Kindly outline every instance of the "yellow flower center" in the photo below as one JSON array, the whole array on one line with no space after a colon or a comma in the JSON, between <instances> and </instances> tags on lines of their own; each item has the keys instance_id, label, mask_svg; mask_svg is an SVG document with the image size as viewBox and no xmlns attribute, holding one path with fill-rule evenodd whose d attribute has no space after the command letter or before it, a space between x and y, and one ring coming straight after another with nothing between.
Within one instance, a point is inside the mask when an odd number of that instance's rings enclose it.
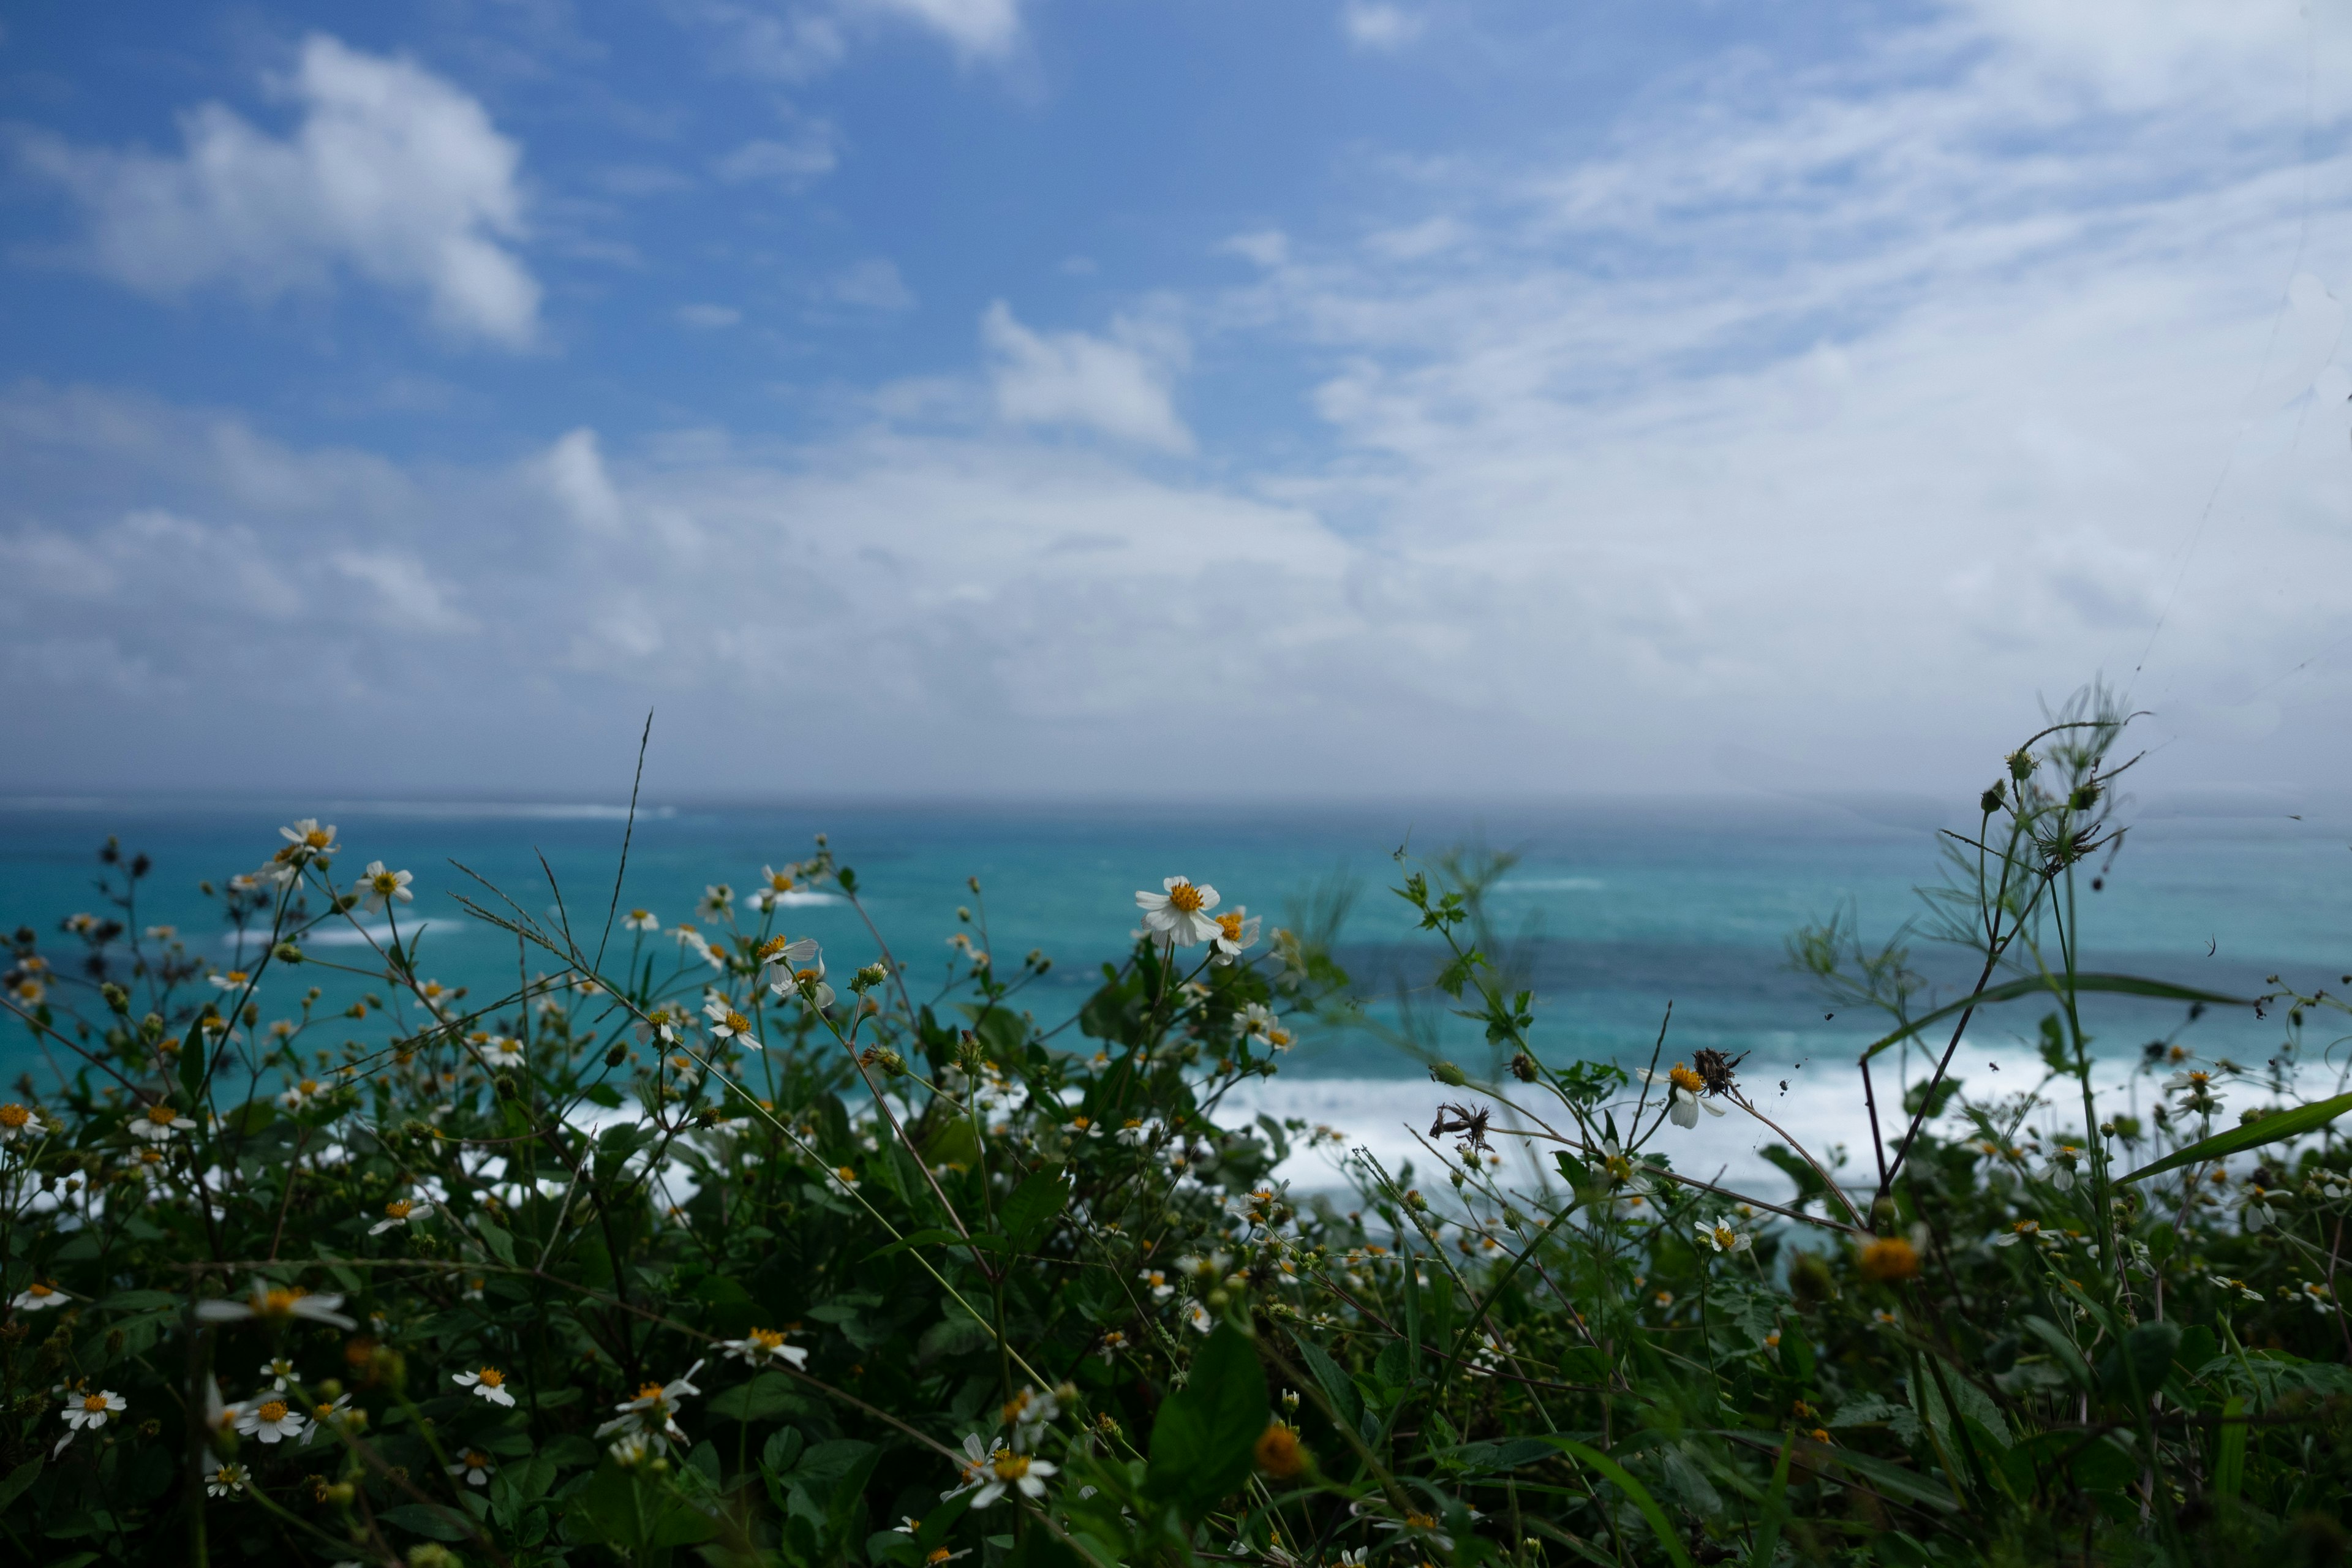
<instances>
[{"instance_id":1,"label":"yellow flower center","mask_svg":"<svg viewBox=\"0 0 2352 1568\"><path fill-rule=\"evenodd\" d=\"M732 1032L739 1033L749 1032L750 1021L743 1016L731 1010L727 1013L724 1020L726 1027Z\"/></svg>"},{"instance_id":2,"label":"yellow flower center","mask_svg":"<svg viewBox=\"0 0 2352 1568\"><path fill-rule=\"evenodd\" d=\"M1695 1095L1705 1088L1705 1079L1696 1072L1678 1063L1670 1070L1669 1079L1674 1087Z\"/></svg>"},{"instance_id":3,"label":"yellow flower center","mask_svg":"<svg viewBox=\"0 0 2352 1568\"><path fill-rule=\"evenodd\" d=\"M26 1107L14 1102L0 1106L0 1126L12 1130L22 1129L29 1123L31 1113Z\"/></svg>"},{"instance_id":4,"label":"yellow flower center","mask_svg":"<svg viewBox=\"0 0 2352 1568\"><path fill-rule=\"evenodd\" d=\"M642 921L649 919L649 911L644 909L633 909L631 916L632 921Z\"/></svg>"},{"instance_id":5,"label":"yellow flower center","mask_svg":"<svg viewBox=\"0 0 2352 1568\"><path fill-rule=\"evenodd\" d=\"M396 1220L404 1220L415 1205L409 1200L394 1200L385 1205L385 1212L388 1216Z\"/></svg>"},{"instance_id":6,"label":"yellow flower center","mask_svg":"<svg viewBox=\"0 0 2352 1568\"><path fill-rule=\"evenodd\" d=\"M771 890L778 893L790 892L794 886L794 880L791 876L782 873L772 874L770 880Z\"/></svg>"},{"instance_id":7,"label":"yellow flower center","mask_svg":"<svg viewBox=\"0 0 2352 1568\"><path fill-rule=\"evenodd\" d=\"M85 1397L82 1402L82 1407L85 1412L93 1414L106 1412L110 1407L109 1402L105 1395L99 1394L92 1394Z\"/></svg>"},{"instance_id":8,"label":"yellow flower center","mask_svg":"<svg viewBox=\"0 0 2352 1568\"><path fill-rule=\"evenodd\" d=\"M148 1120L153 1124L160 1127L168 1127L173 1125L177 1119L175 1111L170 1106L159 1104L150 1108L146 1113Z\"/></svg>"},{"instance_id":9,"label":"yellow flower center","mask_svg":"<svg viewBox=\"0 0 2352 1568\"><path fill-rule=\"evenodd\" d=\"M37 1281L28 1286L28 1293L37 1300L45 1299L56 1293L53 1288L47 1284Z\"/></svg>"},{"instance_id":10,"label":"yellow flower center","mask_svg":"<svg viewBox=\"0 0 2352 1568\"><path fill-rule=\"evenodd\" d=\"M763 1351L772 1351L782 1347L785 1342L785 1336L782 1331L753 1328L747 1336L751 1343Z\"/></svg>"},{"instance_id":11,"label":"yellow flower center","mask_svg":"<svg viewBox=\"0 0 2352 1568\"><path fill-rule=\"evenodd\" d=\"M297 1290L272 1288L264 1293L260 1310L268 1316L290 1316L294 1303L303 1292Z\"/></svg>"},{"instance_id":12,"label":"yellow flower center","mask_svg":"<svg viewBox=\"0 0 2352 1568\"><path fill-rule=\"evenodd\" d=\"M1419 1530L1434 1530L1437 1521L1432 1516L1421 1513L1409 1511L1405 1521L1408 1528Z\"/></svg>"},{"instance_id":13,"label":"yellow flower center","mask_svg":"<svg viewBox=\"0 0 2352 1568\"><path fill-rule=\"evenodd\" d=\"M1168 905L1182 913L1189 914L1197 912L1202 908L1202 899L1199 890L1188 882L1181 880L1167 891Z\"/></svg>"},{"instance_id":14,"label":"yellow flower center","mask_svg":"<svg viewBox=\"0 0 2352 1568\"><path fill-rule=\"evenodd\" d=\"M926 1563L931 1565L942 1564L954 1556L947 1547L941 1546L932 1550L925 1558Z\"/></svg>"},{"instance_id":15,"label":"yellow flower center","mask_svg":"<svg viewBox=\"0 0 2352 1568\"><path fill-rule=\"evenodd\" d=\"M2032 1220L2023 1220L2014 1223L2013 1229L2016 1234L2022 1236L2033 1234L2039 1230L2038 1222Z\"/></svg>"},{"instance_id":16,"label":"yellow flower center","mask_svg":"<svg viewBox=\"0 0 2352 1568\"><path fill-rule=\"evenodd\" d=\"M1623 1155L1612 1155L1605 1158L1602 1163L1605 1172L1613 1182L1622 1184L1631 1181L1634 1173L1633 1163Z\"/></svg>"},{"instance_id":17,"label":"yellow flower center","mask_svg":"<svg viewBox=\"0 0 2352 1568\"><path fill-rule=\"evenodd\" d=\"M1017 1481L1027 1476L1031 1468L1031 1459L1025 1456L1001 1450L994 1456L992 1463L993 1473L1000 1481Z\"/></svg>"},{"instance_id":18,"label":"yellow flower center","mask_svg":"<svg viewBox=\"0 0 2352 1568\"><path fill-rule=\"evenodd\" d=\"M821 981L823 971L815 966L799 970L794 973L794 983L804 989L811 989Z\"/></svg>"},{"instance_id":19,"label":"yellow flower center","mask_svg":"<svg viewBox=\"0 0 2352 1568\"><path fill-rule=\"evenodd\" d=\"M399 885L396 876L392 873L380 873L372 879L372 886L377 893L387 894L396 891Z\"/></svg>"},{"instance_id":20,"label":"yellow flower center","mask_svg":"<svg viewBox=\"0 0 2352 1568\"><path fill-rule=\"evenodd\" d=\"M499 1369L485 1367L478 1372L478 1380L481 1385L495 1389L502 1386L504 1382L503 1374Z\"/></svg>"},{"instance_id":21,"label":"yellow flower center","mask_svg":"<svg viewBox=\"0 0 2352 1568\"><path fill-rule=\"evenodd\" d=\"M336 1413L332 1403L319 1403L314 1405L314 1417L321 1423L326 1422Z\"/></svg>"},{"instance_id":22,"label":"yellow flower center","mask_svg":"<svg viewBox=\"0 0 2352 1568\"><path fill-rule=\"evenodd\" d=\"M1238 942L1241 937L1244 918L1242 913L1235 911L1213 917L1223 937L1228 941Z\"/></svg>"},{"instance_id":23,"label":"yellow flower center","mask_svg":"<svg viewBox=\"0 0 2352 1568\"><path fill-rule=\"evenodd\" d=\"M842 1182L854 1184L856 1180L857 1174L855 1168L845 1166L835 1168L835 1174Z\"/></svg>"},{"instance_id":24,"label":"yellow flower center","mask_svg":"<svg viewBox=\"0 0 2352 1568\"><path fill-rule=\"evenodd\" d=\"M320 1086L317 1080L305 1079L298 1086L298 1091L306 1096L315 1095L320 1091Z\"/></svg>"},{"instance_id":25,"label":"yellow flower center","mask_svg":"<svg viewBox=\"0 0 2352 1568\"><path fill-rule=\"evenodd\" d=\"M1717 1247L1727 1250L1737 1240L1737 1233L1729 1226L1717 1226L1713 1229L1713 1240Z\"/></svg>"},{"instance_id":26,"label":"yellow flower center","mask_svg":"<svg viewBox=\"0 0 2352 1568\"><path fill-rule=\"evenodd\" d=\"M491 1461L488 1456L478 1451L468 1450L462 1456L462 1462L466 1467L475 1469L488 1469Z\"/></svg>"},{"instance_id":27,"label":"yellow flower center","mask_svg":"<svg viewBox=\"0 0 2352 1568\"><path fill-rule=\"evenodd\" d=\"M316 850L324 850L331 842L331 834L325 829L314 828L305 834L303 841L308 847Z\"/></svg>"},{"instance_id":28,"label":"yellow flower center","mask_svg":"<svg viewBox=\"0 0 2352 1568\"><path fill-rule=\"evenodd\" d=\"M257 1414L264 1424L275 1424L284 1419L289 1411L286 1402L273 1399L263 1404L258 1407Z\"/></svg>"}]
</instances>

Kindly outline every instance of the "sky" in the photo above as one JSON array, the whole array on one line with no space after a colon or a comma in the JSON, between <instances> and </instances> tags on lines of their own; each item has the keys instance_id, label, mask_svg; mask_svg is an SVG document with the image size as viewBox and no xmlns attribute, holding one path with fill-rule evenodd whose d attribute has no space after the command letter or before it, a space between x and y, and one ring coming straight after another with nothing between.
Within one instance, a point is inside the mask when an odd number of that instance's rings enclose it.
<instances>
[{"instance_id":1,"label":"sky","mask_svg":"<svg viewBox=\"0 0 2352 1568\"><path fill-rule=\"evenodd\" d=\"M2047 703L2100 678L2129 696L2160 787L2264 812L2344 789L2352 751L2352 5L2250 0L1971 0L1908 5L1438 0L425 0L409 6L26 3L0 32L0 647L9 681L0 794L259 789L606 799L624 794L649 710L648 791L670 798L1290 799L1910 791L1971 797Z\"/></svg>"}]
</instances>

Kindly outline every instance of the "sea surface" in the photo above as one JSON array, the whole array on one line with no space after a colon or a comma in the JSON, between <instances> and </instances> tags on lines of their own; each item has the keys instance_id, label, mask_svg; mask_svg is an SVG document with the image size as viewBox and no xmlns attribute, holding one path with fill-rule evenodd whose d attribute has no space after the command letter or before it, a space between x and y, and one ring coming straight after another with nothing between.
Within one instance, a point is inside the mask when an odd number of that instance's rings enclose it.
<instances>
[{"instance_id":1,"label":"sea surface","mask_svg":"<svg viewBox=\"0 0 2352 1568\"><path fill-rule=\"evenodd\" d=\"M1496 1068L1482 1037L1428 987L1436 951L1392 891L1408 868L1463 847L1516 857L1487 899L1515 970L1537 994L1533 1037L1545 1058L1647 1063L1670 1003L1667 1062L1710 1046L1738 1055L1759 1103L1801 1138L1867 1146L1853 1060L1880 1019L1826 1001L1787 963L1785 940L1797 926L1843 913L1879 941L1924 910L1914 888L1939 874L1934 808L1916 803L1845 805L1759 799L1596 803L1475 810L1457 805L1265 808L642 805L632 822L621 804L100 799L0 801L0 919L60 952L59 921L79 910L115 915L92 888L108 836L153 861L130 923L175 925L191 945L230 963L237 942L197 884L259 866L296 816L318 816L341 830L340 878L375 859L414 873L415 901L400 909L403 934L425 928L419 972L486 998L512 990L519 969L514 940L467 917L453 894L492 902L485 883L547 919L562 909L592 948L615 900L676 926L715 882L748 895L766 868L805 858L824 833L919 996L946 976L959 906L983 917L1001 967L1036 949L1055 962L1023 1000L1049 1026L1069 1016L1129 943L1136 891L1183 874L1276 926L1346 903L1337 950L1392 1027L1401 1004L1474 1072ZM2134 972L2250 997L2274 974L2307 991L2352 973L2352 824L2204 814L2157 805L2137 816L2097 893L2081 882L2084 967ZM1404 1131L1444 1098L1418 1061L1371 1032L1312 1030L1255 1105L1333 1123L1391 1158L1415 1152ZM2280 1047L2280 1022L2220 1007L2192 1024L2178 1005L2095 999L2088 1021L2119 1082L2150 1038L2258 1064ZM2029 1086L2037 1066L2029 1041L2044 1006L2001 1008L1972 1026L1958 1068L1973 1090ZM871 960L875 942L848 904L829 898L788 906L782 929L819 938L836 973ZM1676 1162L1755 1173L1768 1132L1706 1122ZM1973 974L1963 955L1921 942L1914 962L1953 995ZM335 997L358 986L314 965L264 988L265 1012L315 982ZM0 1075L48 1071L26 1036L0 1032ZM364 959L356 933L310 942L320 960ZM2314 1033L2303 1054L2325 1058L2334 1036Z\"/></svg>"}]
</instances>

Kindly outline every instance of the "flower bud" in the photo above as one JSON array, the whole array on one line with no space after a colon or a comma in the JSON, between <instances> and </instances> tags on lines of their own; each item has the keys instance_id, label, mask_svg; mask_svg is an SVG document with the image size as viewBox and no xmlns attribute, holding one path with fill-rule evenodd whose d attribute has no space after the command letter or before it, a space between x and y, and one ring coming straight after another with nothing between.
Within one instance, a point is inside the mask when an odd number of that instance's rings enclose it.
<instances>
[{"instance_id":1,"label":"flower bud","mask_svg":"<svg viewBox=\"0 0 2352 1568\"><path fill-rule=\"evenodd\" d=\"M2006 803L2006 781L1998 781L1981 793L1979 804L1981 813L1989 817L2001 809Z\"/></svg>"},{"instance_id":2,"label":"flower bud","mask_svg":"<svg viewBox=\"0 0 2352 1568\"><path fill-rule=\"evenodd\" d=\"M100 986L101 994L110 1010L119 1015L128 1016L129 995L124 987L109 981Z\"/></svg>"},{"instance_id":3,"label":"flower bud","mask_svg":"<svg viewBox=\"0 0 2352 1568\"><path fill-rule=\"evenodd\" d=\"M280 962L290 964L299 964L304 961L304 955L299 946L289 941L278 943L273 950L273 956Z\"/></svg>"},{"instance_id":4,"label":"flower bud","mask_svg":"<svg viewBox=\"0 0 2352 1568\"><path fill-rule=\"evenodd\" d=\"M1451 1087L1464 1087L1466 1083L1466 1077L1459 1067L1448 1061L1439 1061L1430 1067L1430 1076L1433 1080Z\"/></svg>"}]
</instances>

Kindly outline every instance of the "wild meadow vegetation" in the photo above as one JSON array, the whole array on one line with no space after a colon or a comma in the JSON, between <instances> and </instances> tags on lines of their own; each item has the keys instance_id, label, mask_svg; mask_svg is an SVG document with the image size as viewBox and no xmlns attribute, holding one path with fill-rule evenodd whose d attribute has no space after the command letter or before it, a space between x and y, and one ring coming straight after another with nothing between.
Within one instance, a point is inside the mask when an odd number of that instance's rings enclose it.
<instances>
[{"instance_id":1,"label":"wild meadow vegetation","mask_svg":"<svg viewBox=\"0 0 2352 1568\"><path fill-rule=\"evenodd\" d=\"M2124 855L2122 715L2093 692L2007 758L1906 931L1868 943L1845 921L1796 933L1790 955L1839 1007L1884 1013L1859 1081L1872 1142L1844 1164L1770 1128L1787 1184L1739 1194L1707 1179L1771 1111L1730 1056L1678 1049L1671 1025L1614 1062L1559 1058L1486 914L1492 859L1399 857L1391 912L1439 956L1401 1003L1360 995L1313 919L1281 930L1151 867L1131 945L1074 1017L1034 1017L1024 998L1052 960L994 950L977 883L940 984L937 935L826 952L792 929L790 891L860 891L827 847L684 911L476 883L462 901L515 955L505 995L446 989L416 942L409 875L306 820L215 889L236 946L141 925L144 861L107 847L100 907L12 938L4 1004L56 1071L26 1076L1 1111L0 1551L13 1563L1049 1564L1220 1563L1365 1568L1738 1563L2324 1563L2344 1558L2352 1472L2352 1332L2336 1298L2347 1208L2343 1000L2316 990L2233 998L2083 966L2088 887ZM1328 1129L1244 1119L1227 1101L1308 1029L1483 1043L1398 1099L1426 1132L1423 1162L1390 1170ZM2093 1042L2117 997L2172 1008L2179 1026L2134 1055L2145 1116L2103 1102L2123 1041ZM1971 1029L2035 1044L2038 1084L1959 1084L1948 1070ZM2277 1034L2267 1059L2240 1064L2200 1052L2197 1019L2249 1008ZM1974 985L1937 992L1913 964L1926 942L1965 954ZM1285 1184L1272 1173L1306 1149L1332 1174ZM365 949L312 942L327 928L370 932Z\"/></svg>"}]
</instances>

